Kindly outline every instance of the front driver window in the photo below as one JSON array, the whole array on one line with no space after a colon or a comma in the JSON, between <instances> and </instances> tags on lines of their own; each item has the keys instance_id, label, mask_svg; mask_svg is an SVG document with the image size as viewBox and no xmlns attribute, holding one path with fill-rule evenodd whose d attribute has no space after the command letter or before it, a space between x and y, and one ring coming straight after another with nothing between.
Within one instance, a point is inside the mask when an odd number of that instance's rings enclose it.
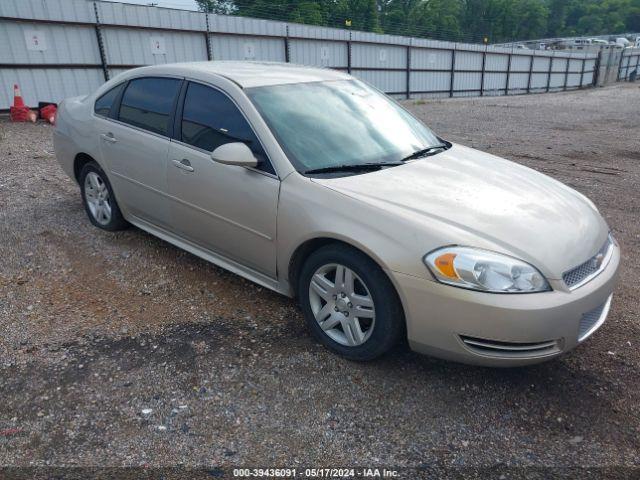
<instances>
[{"instance_id":1,"label":"front driver window","mask_svg":"<svg viewBox=\"0 0 640 480\"><path fill-rule=\"evenodd\" d=\"M215 89L196 83L189 83L185 98L181 126L182 141L186 143L210 152L214 150L221 145L234 142L243 142L250 148L258 160L258 168L269 173L275 173L251 127L233 102L223 93Z\"/></svg>"}]
</instances>

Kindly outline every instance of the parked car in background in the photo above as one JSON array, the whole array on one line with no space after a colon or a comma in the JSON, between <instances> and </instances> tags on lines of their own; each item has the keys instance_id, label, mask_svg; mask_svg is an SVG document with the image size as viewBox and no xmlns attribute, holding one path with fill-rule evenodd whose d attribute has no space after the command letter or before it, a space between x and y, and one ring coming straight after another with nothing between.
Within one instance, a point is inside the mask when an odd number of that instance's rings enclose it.
<instances>
[{"instance_id":1,"label":"parked car in background","mask_svg":"<svg viewBox=\"0 0 640 480\"><path fill-rule=\"evenodd\" d=\"M615 44L623 48L629 47L631 44L631 42L627 39L623 37L619 37L615 39Z\"/></svg>"},{"instance_id":2,"label":"parked car in background","mask_svg":"<svg viewBox=\"0 0 640 480\"><path fill-rule=\"evenodd\" d=\"M609 311L620 258L619 248L595 205L580 193L530 168L442 139L390 98L343 72L284 64L252 62L200 62L136 68L122 73L88 96L65 100L60 106L54 136L55 152L63 170L78 183L89 220L97 227L111 232L132 224L209 261L282 294L298 298L308 326L318 340L333 351L353 360L369 360L386 352L405 337L414 350L457 361L494 366L524 365L550 359L577 346L600 327Z\"/></svg>"}]
</instances>

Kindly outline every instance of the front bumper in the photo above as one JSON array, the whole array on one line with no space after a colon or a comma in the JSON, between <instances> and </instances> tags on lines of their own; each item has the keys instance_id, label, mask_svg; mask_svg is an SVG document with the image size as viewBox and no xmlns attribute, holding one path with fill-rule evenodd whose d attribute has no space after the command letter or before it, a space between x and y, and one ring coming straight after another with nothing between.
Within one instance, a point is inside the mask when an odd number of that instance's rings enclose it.
<instances>
[{"instance_id":1,"label":"front bumper","mask_svg":"<svg viewBox=\"0 0 640 480\"><path fill-rule=\"evenodd\" d=\"M554 291L529 294L491 294L447 286L434 281L394 272L389 272L397 286L404 307L409 344L413 350L441 358L471 364L490 366L518 366L542 362L571 350L593 333L604 321L608 312L620 262L620 250L616 244L608 265L599 275L583 286L572 291L563 288L562 281L551 281Z\"/></svg>"}]
</instances>

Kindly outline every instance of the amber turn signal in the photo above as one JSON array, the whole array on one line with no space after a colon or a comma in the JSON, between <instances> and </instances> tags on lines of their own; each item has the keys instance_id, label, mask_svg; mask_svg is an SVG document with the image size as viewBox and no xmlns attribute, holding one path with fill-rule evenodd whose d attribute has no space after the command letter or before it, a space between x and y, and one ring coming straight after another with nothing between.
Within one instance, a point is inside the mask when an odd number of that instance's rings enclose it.
<instances>
[{"instance_id":1,"label":"amber turn signal","mask_svg":"<svg viewBox=\"0 0 640 480\"><path fill-rule=\"evenodd\" d=\"M445 253L435 259L435 265L442 274L447 277L453 279L460 279L455 269L454 265L454 261L456 257L456 253Z\"/></svg>"}]
</instances>

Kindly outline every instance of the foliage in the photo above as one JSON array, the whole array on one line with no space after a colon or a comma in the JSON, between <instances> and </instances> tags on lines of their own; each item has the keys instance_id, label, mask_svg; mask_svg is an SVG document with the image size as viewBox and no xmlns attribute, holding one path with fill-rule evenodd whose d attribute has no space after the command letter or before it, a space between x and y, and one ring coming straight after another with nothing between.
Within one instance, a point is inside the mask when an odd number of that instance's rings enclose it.
<instances>
[{"instance_id":1,"label":"foliage","mask_svg":"<svg viewBox=\"0 0 640 480\"><path fill-rule=\"evenodd\" d=\"M560 36L612 34L622 32L640 32L640 0L195 0L202 11L239 15L278 20L401 35L406 35L453 40L480 41L486 37L492 43L512 40Z\"/></svg>"},{"instance_id":2,"label":"foliage","mask_svg":"<svg viewBox=\"0 0 640 480\"><path fill-rule=\"evenodd\" d=\"M199 10L203 12L221 14L231 14L234 10L234 5L233 0L195 0Z\"/></svg>"}]
</instances>

